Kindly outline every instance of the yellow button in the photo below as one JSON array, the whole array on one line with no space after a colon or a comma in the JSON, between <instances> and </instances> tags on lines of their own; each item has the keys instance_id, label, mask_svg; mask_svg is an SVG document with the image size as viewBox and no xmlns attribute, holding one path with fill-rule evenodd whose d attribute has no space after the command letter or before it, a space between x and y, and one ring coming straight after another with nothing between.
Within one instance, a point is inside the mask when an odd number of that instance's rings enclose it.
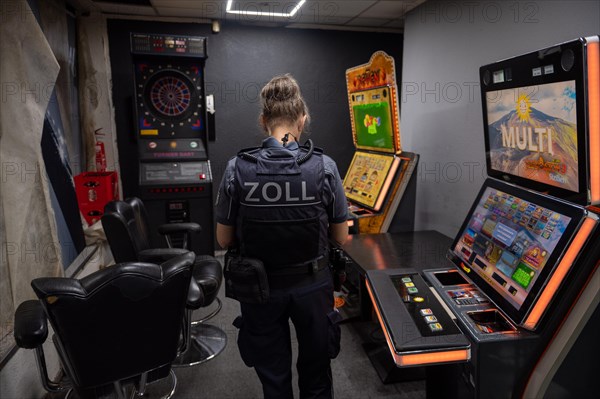
<instances>
[{"instance_id":1,"label":"yellow button","mask_svg":"<svg viewBox=\"0 0 600 399\"><path fill-rule=\"evenodd\" d=\"M420 296L415 296L412 298L414 302L423 302L424 300L424 298Z\"/></svg>"}]
</instances>

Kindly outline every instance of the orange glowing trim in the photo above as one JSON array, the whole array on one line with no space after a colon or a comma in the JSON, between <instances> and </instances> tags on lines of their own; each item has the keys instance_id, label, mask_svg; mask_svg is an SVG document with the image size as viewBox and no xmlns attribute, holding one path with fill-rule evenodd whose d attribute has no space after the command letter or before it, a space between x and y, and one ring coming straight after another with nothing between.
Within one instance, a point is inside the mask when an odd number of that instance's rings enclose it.
<instances>
[{"instance_id":1,"label":"orange glowing trim","mask_svg":"<svg viewBox=\"0 0 600 399\"><path fill-rule=\"evenodd\" d=\"M432 364L436 364L463 361L468 361L470 358L470 350L466 349L457 350L440 352L432 352L416 354L401 355L400 357L401 363L395 363L400 366L414 366Z\"/></svg>"},{"instance_id":2,"label":"orange glowing trim","mask_svg":"<svg viewBox=\"0 0 600 399\"><path fill-rule=\"evenodd\" d=\"M470 349L464 349L440 351L421 353L398 354L395 350L390 336L384 322L368 280L367 280L365 285L371 299L376 314L385 336L388 347L396 365L399 367L416 366L421 365L466 361L470 360Z\"/></svg>"},{"instance_id":3,"label":"orange glowing trim","mask_svg":"<svg viewBox=\"0 0 600 399\"><path fill-rule=\"evenodd\" d=\"M567 249L566 252L548 283L541 294L534 307L528 316L523 326L525 329L534 330L537 326L540 320L557 291L565 277L571 268L581 249L589 237L597 222L590 218L585 218L583 223L572 242Z\"/></svg>"},{"instance_id":4,"label":"orange glowing trim","mask_svg":"<svg viewBox=\"0 0 600 399\"><path fill-rule=\"evenodd\" d=\"M597 36L587 43L587 60L588 100L589 142L590 148L589 152L590 160L590 185L591 203L600 203L600 46Z\"/></svg>"},{"instance_id":5,"label":"orange glowing trim","mask_svg":"<svg viewBox=\"0 0 600 399\"><path fill-rule=\"evenodd\" d=\"M382 205L388 191L392 183L399 165L400 163L400 158L395 157L393 161L385 181L380 192L380 194L374 207L374 211L379 211Z\"/></svg>"}]
</instances>

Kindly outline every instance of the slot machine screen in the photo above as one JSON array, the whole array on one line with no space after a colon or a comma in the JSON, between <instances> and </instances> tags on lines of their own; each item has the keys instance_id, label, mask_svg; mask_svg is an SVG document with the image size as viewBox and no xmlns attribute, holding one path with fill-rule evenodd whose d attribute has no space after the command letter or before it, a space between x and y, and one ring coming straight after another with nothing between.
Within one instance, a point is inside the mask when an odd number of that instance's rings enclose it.
<instances>
[{"instance_id":1,"label":"slot machine screen","mask_svg":"<svg viewBox=\"0 0 600 399\"><path fill-rule=\"evenodd\" d=\"M357 148L371 150L393 153L395 152L394 141L394 121L392 113L393 101L388 85L380 88L356 92L352 94L350 103L353 123L353 129L355 133Z\"/></svg>"},{"instance_id":2,"label":"slot machine screen","mask_svg":"<svg viewBox=\"0 0 600 399\"><path fill-rule=\"evenodd\" d=\"M385 197L390 186L389 178L393 176L398 165L398 158L388 155L369 153L357 151L354 156L343 183L347 198L368 208L378 211Z\"/></svg>"},{"instance_id":3,"label":"slot machine screen","mask_svg":"<svg viewBox=\"0 0 600 399\"><path fill-rule=\"evenodd\" d=\"M451 258L458 267L467 272L469 276L491 300L519 325L522 321L556 266L560 257L583 216L583 209L572 204L556 200L497 181L487 179L451 248Z\"/></svg>"},{"instance_id":4,"label":"slot machine screen","mask_svg":"<svg viewBox=\"0 0 600 399\"><path fill-rule=\"evenodd\" d=\"M585 74L586 68L582 41L575 41L481 67L480 72L488 175L585 205L588 195L585 102Z\"/></svg>"}]
</instances>

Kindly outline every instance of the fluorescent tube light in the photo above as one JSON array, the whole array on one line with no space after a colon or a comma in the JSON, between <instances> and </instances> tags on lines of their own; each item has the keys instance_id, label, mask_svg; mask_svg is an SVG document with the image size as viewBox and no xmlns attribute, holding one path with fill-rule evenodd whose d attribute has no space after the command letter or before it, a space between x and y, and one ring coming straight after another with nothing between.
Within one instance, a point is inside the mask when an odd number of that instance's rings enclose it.
<instances>
[{"instance_id":1,"label":"fluorescent tube light","mask_svg":"<svg viewBox=\"0 0 600 399\"><path fill-rule=\"evenodd\" d=\"M268 11L266 12L262 11L244 10L232 10L233 0L228 0L226 8L226 13L246 15L260 16L283 17L293 17L306 1L307 0L303 0L299 1L289 13L273 12Z\"/></svg>"}]
</instances>

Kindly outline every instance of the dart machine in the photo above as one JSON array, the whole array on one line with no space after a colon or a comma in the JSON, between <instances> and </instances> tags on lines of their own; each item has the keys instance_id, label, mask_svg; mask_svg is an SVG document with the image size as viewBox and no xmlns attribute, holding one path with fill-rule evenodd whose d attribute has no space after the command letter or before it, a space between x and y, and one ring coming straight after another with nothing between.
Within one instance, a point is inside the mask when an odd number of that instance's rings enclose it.
<instances>
[{"instance_id":1,"label":"dart machine","mask_svg":"<svg viewBox=\"0 0 600 399\"><path fill-rule=\"evenodd\" d=\"M144 201L151 224L156 226L164 223L195 222L202 226L202 231L191 238L191 249L200 254L212 254L214 249L212 194L212 175L208 153L206 111L206 97L204 91L204 64L207 57L205 37L174 35L130 33L130 48L133 61L134 96L134 136L137 152L121 158L123 164L138 171L138 180L124 187L125 196L136 195ZM157 234L152 237L155 245L164 245L164 238Z\"/></svg>"}]
</instances>

